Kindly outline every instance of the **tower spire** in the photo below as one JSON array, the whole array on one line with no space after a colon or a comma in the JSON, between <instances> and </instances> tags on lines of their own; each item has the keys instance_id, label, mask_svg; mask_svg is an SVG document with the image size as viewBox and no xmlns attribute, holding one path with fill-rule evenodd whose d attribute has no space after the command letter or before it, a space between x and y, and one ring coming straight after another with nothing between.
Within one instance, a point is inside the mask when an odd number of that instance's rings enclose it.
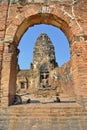
<instances>
[{"instance_id":1,"label":"tower spire","mask_svg":"<svg viewBox=\"0 0 87 130\"><path fill-rule=\"evenodd\" d=\"M33 54L33 64L34 68L35 68L39 69L42 65L42 64L46 64L44 65L48 66L48 69L56 68L54 67L57 66L55 55L55 52L54 47L49 37L46 33L41 33L37 39L35 43Z\"/></svg>"}]
</instances>

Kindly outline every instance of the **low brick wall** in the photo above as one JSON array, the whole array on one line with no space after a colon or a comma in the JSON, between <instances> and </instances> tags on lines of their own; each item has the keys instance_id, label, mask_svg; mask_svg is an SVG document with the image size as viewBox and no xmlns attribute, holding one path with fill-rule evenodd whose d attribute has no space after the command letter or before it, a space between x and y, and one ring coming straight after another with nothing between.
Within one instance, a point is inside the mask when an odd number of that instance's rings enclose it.
<instances>
[{"instance_id":1,"label":"low brick wall","mask_svg":"<svg viewBox=\"0 0 87 130\"><path fill-rule=\"evenodd\" d=\"M22 105L10 106L6 109L2 109L1 111L0 120L0 130L86 130L87 126L87 111L84 111L82 107L79 104L75 103L56 103L44 104L39 103L35 104L30 104Z\"/></svg>"}]
</instances>

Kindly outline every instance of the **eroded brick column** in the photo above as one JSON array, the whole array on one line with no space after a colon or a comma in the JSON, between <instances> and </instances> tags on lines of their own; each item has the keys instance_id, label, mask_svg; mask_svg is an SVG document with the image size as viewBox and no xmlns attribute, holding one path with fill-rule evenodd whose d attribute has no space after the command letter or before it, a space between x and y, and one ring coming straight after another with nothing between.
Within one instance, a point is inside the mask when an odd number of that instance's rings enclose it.
<instances>
[{"instance_id":1,"label":"eroded brick column","mask_svg":"<svg viewBox=\"0 0 87 130\"><path fill-rule=\"evenodd\" d=\"M84 40L83 42L79 42L81 43L76 44L77 53L77 57L78 69L79 79L78 86L80 87L79 90L80 88L80 93L82 100L81 102L83 106L87 108L87 44Z\"/></svg>"},{"instance_id":2,"label":"eroded brick column","mask_svg":"<svg viewBox=\"0 0 87 130\"><path fill-rule=\"evenodd\" d=\"M1 105L2 107L6 107L11 104L12 104L14 99L16 86L16 74L17 70L16 72L17 68L16 70L17 66L16 68L17 64L17 55L15 47L11 44L9 43L5 43L4 46L3 61L2 66L2 70L1 75L2 73L1 84L2 92Z\"/></svg>"},{"instance_id":3,"label":"eroded brick column","mask_svg":"<svg viewBox=\"0 0 87 130\"><path fill-rule=\"evenodd\" d=\"M87 45L86 41L82 40L81 41L77 41L72 44L71 49L72 55L71 53L72 57L72 62L73 74L74 80L73 78L74 82L74 86L76 98L77 102L86 107L87 105Z\"/></svg>"}]
</instances>

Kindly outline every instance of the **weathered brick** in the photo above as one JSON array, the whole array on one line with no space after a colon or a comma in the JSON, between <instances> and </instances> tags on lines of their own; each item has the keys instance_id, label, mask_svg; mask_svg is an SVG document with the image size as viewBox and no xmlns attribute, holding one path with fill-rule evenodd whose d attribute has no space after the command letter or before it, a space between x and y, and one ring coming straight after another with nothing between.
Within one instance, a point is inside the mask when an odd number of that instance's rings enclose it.
<instances>
[{"instance_id":1,"label":"weathered brick","mask_svg":"<svg viewBox=\"0 0 87 130\"><path fill-rule=\"evenodd\" d=\"M18 130L25 130L29 129L36 130L63 130L86 130L87 126L87 111L85 110L87 105L87 80L86 82L87 76L87 39L83 36L87 37L87 9L86 4L87 6L87 0L82 1L80 0L76 1L64 0L46 0L48 1L40 0L28 0L28 3L25 2L23 3L24 0L21 0L21 3L17 1L18 2L12 0L10 4L5 0L1 0L0 3L0 43L4 44L0 46L0 73L0 130L13 130L11 129ZM16 48L18 44L20 39L28 27L29 27L35 24L50 24L55 26L61 29L66 35L70 43L71 60L67 63L62 66L61 73L62 84L65 88L65 92L69 93L68 95L72 94L75 98L76 102L81 103L81 108L77 104L66 102L68 103L62 102L59 104L46 104L39 104L40 106L33 104L22 105L16 106L7 106L12 103L15 95L16 78L17 58L17 52ZM11 43L13 45L12 50L10 47ZM7 46L3 43L6 42ZM70 70L72 67L72 73ZM65 68L68 66L68 69Z\"/></svg>"}]
</instances>

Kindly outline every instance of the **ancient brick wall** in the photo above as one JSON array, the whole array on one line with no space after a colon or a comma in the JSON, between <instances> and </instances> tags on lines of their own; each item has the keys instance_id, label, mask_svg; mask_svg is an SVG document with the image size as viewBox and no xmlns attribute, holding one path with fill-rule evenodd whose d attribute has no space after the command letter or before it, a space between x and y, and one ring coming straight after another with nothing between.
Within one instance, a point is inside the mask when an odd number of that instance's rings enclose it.
<instances>
[{"instance_id":1,"label":"ancient brick wall","mask_svg":"<svg viewBox=\"0 0 87 130\"><path fill-rule=\"evenodd\" d=\"M61 69L60 71L61 85L62 89L63 88L64 93L69 94L67 95L72 96L76 93L74 93L74 89L73 76L72 68L71 61L69 61L63 65L60 69Z\"/></svg>"},{"instance_id":2,"label":"ancient brick wall","mask_svg":"<svg viewBox=\"0 0 87 130\"><path fill-rule=\"evenodd\" d=\"M2 92L3 90L1 86L1 75L2 63L2 59L3 55L2 57L3 53L3 46L4 46L3 42L5 37L6 25L6 20L7 16L6 18L7 14L8 10L7 12L8 8L8 2L2 3L1 1L0 3L0 102L1 102ZM0 103L0 104L1 104L2 103Z\"/></svg>"},{"instance_id":3,"label":"ancient brick wall","mask_svg":"<svg viewBox=\"0 0 87 130\"><path fill-rule=\"evenodd\" d=\"M81 107L81 106L75 103L71 104L64 104L58 103L60 104L36 104L31 104L23 105L8 107L8 109L3 109L1 114L0 117L0 129L3 130L22 130L56 130L84 130L82 129L86 130L87 126L87 111L84 111ZM5 120L2 120L3 119Z\"/></svg>"},{"instance_id":4,"label":"ancient brick wall","mask_svg":"<svg viewBox=\"0 0 87 130\"><path fill-rule=\"evenodd\" d=\"M87 80L86 82L87 76L87 10L87 0L65 0L59 1L61 0L55 1L56 0L48 1L44 1L38 0L38 2L35 1L37 0L32 1L32 2L28 0L27 3L19 3L18 0L7 2L7 0L1 0L0 3L0 61L1 65L0 70L0 106L0 129L3 130L15 129L16 130L25 129L36 130L44 129L50 128L47 130L60 129L64 130L66 129L73 130L77 129L82 130L82 129L86 130L87 126L87 110L86 112L87 104ZM20 39L24 33L27 29L29 27L36 24L42 24L40 23L46 24L50 24L55 26L61 29L66 35L68 39L70 44L71 62L73 76L73 80L75 96L77 104L77 105L75 104L70 105L69 103L65 104L62 103L57 106L53 104L53 106L51 109L51 103L48 108L45 106L41 106L43 107L37 105L37 109L36 107L35 109L36 104L32 104L35 106L24 105L18 106L8 106L9 102L11 104L13 99L11 98L15 96L15 91L14 89L16 81L15 80L16 70L15 66L16 66L16 62L17 54L14 59L14 61L12 57L15 53L12 48L12 52L14 53L8 54L9 46L7 45L13 45L16 49ZM78 102L82 105L78 107ZM43 117L44 121L42 122L41 120ZM15 65L12 64L15 60ZM66 109L65 110L65 106L67 105ZM28 114L29 110L30 108L30 114L29 112ZM10 97L9 99L9 95L11 95ZM59 105L59 110L58 108Z\"/></svg>"}]
</instances>

